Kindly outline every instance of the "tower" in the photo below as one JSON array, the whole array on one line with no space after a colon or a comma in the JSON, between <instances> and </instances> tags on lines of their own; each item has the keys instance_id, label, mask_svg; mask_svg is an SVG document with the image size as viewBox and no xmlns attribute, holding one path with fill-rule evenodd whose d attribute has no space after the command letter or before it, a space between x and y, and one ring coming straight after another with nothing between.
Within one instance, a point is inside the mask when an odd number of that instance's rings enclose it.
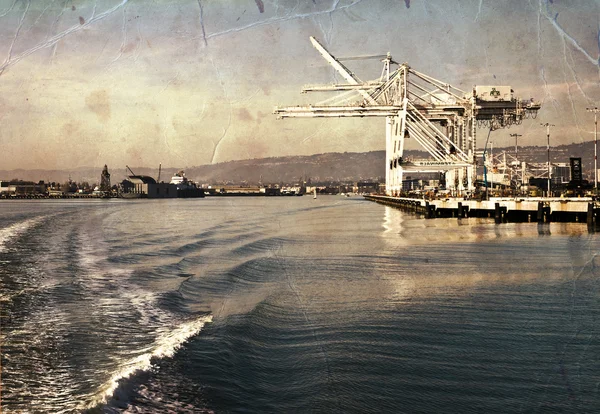
<instances>
[{"instance_id":1,"label":"tower","mask_svg":"<svg viewBox=\"0 0 600 414\"><path fill-rule=\"evenodd\" d=\"M100 191L104 191L106 192L111 191L110 173L108 171L107 165L105 165L102 171L100 181Z\"/></svg>"}]
</instances>

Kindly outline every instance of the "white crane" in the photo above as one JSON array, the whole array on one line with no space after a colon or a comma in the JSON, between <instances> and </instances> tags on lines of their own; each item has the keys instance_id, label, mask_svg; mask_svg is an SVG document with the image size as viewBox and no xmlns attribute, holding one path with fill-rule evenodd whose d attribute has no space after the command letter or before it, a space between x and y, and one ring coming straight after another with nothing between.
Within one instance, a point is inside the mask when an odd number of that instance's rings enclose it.
<instances>
[{"instance_id":1,"label":"white crane","mask_svg":"<svg viewBox=\"0 0 600 414\"><path fill-rule=\"evenodd\" d=\"M344 92L317 105L275 108L274 112L279 118L364 117L386 117L386 194L397 195L402 189L403 171L426 172L445 172L447 187L457 195L475 188L477 162L475 156L477 126L488 126L491 130L519 123L530 115L535 116L540 107L539 103L514 99L509 86L475 86L470 94L415 70L405 63L400 65L392 60L391 55L366 56L351 58L334 58L314 37L310 37L311 43L348 83L304 87L302 92L323 92L327 91ZM354 60L378 57L384 64L381 76L378 80L363 82L341 63L342 60ZM403 158L405 139L410 137L415 139L430 155L430 159L409 161ZM391 65L398 65L397 70L391 71Z\"/></svg>"}]
</instances>

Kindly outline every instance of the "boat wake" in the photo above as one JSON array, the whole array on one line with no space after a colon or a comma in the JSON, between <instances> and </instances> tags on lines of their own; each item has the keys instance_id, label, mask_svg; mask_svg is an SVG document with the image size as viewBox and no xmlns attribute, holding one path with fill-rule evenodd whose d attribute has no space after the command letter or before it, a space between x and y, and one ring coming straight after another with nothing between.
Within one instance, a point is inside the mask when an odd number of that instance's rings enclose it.
<instances>
[{"instance_id":1,"label":"boat wake","mask_svg":"<svg viewBox=\"0 0 600 414\"><path fill-rule=\"evenodd\" d=\"M124 361L121 365L121 369L114 373L110 379L101 386L96 398L84 408L90 409L107 402L114 397L125 380L129 378L137 372L150 370L153 366L153 360L157 359L173 357L176 351L187 341L192 337L198 335L206 323L212 322L212 315L208 315L197 319L185 322L173 329L166 327L159 334L156 340L152 346L144 350L145 352L142 354Z\"/></svg>"},{"instance_id":2,"label":"boat wake","mask_svg":"<svg viewBox=\"0 0 600 414\"><path fill-rule=\"evenodd\" d=\"M8 248L6 243L24 233L29 229L35 226L41 222L44 217L35 217L37 218L28 219L24 221L18 222L0 230L0 253L5 252Z\"/></svg>"}]
</instances>

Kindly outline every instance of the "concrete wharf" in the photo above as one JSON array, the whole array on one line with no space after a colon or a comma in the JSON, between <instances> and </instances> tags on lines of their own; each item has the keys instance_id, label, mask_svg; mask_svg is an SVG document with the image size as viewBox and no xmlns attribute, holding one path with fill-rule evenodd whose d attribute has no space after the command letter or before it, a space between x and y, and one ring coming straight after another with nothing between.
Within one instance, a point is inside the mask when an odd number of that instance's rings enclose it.
<instances>
[{"instance_id":1,"label":"concrete wharf","mask_svg":"<svg viewBox=\"0 0 600 414\"><path fill-rule=\"evenodd\" d=\"M484 200L457 198L422 199L373 195L366 195L365 199L394 207L421 215L428 219L439 218L466 218L470 217L493 218L496 223L509 222L582 222L594 227L600 227L600 204L591 197L571 198L523 197L493 197L488 200Z\"/></svg>"}]
</instances>

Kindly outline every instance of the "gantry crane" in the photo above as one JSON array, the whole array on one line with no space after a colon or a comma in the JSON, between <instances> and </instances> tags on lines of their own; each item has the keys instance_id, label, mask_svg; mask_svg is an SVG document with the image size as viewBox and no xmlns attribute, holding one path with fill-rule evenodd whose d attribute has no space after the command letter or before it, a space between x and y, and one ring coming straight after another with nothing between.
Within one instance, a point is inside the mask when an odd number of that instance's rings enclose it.
<instances>
[{"instance_id":1,"label":"gantry crane","mask_svg":"<svg viewBox=\"0 0 600 414\"><path fill-rule=\"evenodd\" d=\"M313 36L310 41L323 57L348 83L304 87L302 92L323 92L328 91L345 92L316 105L277 108L273 111L279 118L366 117L386 117L386 194L397 195L402 189L402 180L404 171L419 172L444 172L446 176L446 187L458 195L475 189L477 159L475 155L477 127L485 126L492 130L520 123L525 118L536 115L541 105L533 100L525 101L513 98L513 90L508 86L475 86L472 92L468 93L413 69L407 63L399 64L392 60L391 54L350 58L334 58ZM379 57L383 63L383 69L379 80L363 82L340 61ZM430 154L430 159L410 160L404 158L405 141L411 137ZM391 70L391 65L398 65L397 69Z\"/></svg>"}]
</instances>

